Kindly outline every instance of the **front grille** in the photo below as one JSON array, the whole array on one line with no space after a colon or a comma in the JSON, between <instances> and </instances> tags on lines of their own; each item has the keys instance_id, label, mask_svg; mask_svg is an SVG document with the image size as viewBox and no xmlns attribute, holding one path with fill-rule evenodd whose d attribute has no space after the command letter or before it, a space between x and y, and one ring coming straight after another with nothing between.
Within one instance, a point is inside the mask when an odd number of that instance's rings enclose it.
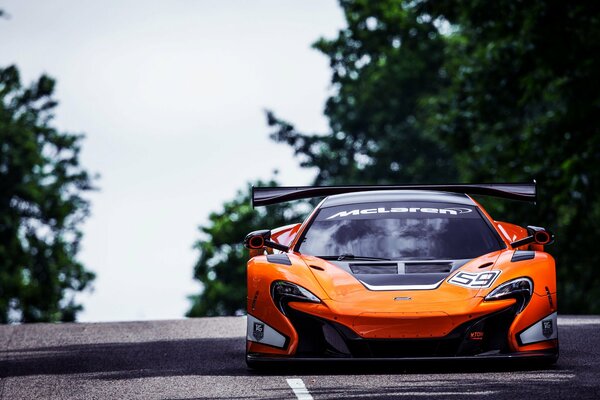
<instances>
[{"instance_id":1,"label":"front grille","mask_svg":"<svg viewBox=\"0 0 600 400\"><path fill-rule=\"evenodd\" d=\"M361 340L348 341L348 346L353 357L395 358L410 357L449 357L457 354L461 342L461 338L441 339L429 339L371 340L359 339Z\"/></svg>"}]
</instances>

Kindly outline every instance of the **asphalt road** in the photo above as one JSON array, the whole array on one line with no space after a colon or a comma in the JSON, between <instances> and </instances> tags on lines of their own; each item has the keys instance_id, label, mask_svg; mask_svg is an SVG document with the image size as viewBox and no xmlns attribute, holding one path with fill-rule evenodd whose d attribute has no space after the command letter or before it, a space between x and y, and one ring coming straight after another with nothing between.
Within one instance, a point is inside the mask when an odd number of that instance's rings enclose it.
<instances>
[{"instance_id":1,"label":"asphalt road","mask_svg":"<svg viewBox=\"0 0 600 400\"><path fill-rule=\"evenodd\" d=\"M269 373L258 373L247 370L244 360L245 317L237 317L166 321L86 324L40 324L0 326L0 399L205 399L214 398L265 399L386 398L483 398L496 399L600 398L600 317L583 317L561 316L559 320L559 335L561 342L561 356L556 367L544 369L518 369L514 367L437 365L415 367L397 366L378 367L371 365L354 364L350 367L328 366L324 369L280 370Z\"/></svg>"}]
</instances>

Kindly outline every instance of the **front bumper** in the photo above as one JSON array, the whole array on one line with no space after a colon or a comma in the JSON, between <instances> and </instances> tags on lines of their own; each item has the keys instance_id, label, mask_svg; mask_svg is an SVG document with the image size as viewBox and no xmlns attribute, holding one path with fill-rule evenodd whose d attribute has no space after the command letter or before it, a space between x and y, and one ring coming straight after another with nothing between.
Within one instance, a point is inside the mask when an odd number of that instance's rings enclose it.
<instances>
[{"instance_id":1,"label":"front bumper","mask_svg":"<svg viewBox=\"0 0 600 400\"><path fill-rule=\"evenodd\" d=\"M508 330L515 316L515 308L512 306L500 311L471 320L456 327L442 337L438 337L404 338L377 338L361 336L345 325L291 308L286 308L286 314L298 335L298 346L294 356L298 358L330 358L391 359L460 357L470 357L485 354L507 354L511 353L508 341Z\"/></svg>"},{"instance_id":2,"label":"front bumper","mask_svg":"<svg viewBox=\"0 0 600 400\"><path fill-rule=\"evenodd\" d=\"M366 361L383 360L412 362L419 360L425 361L438 360L468 361L483 360L491 361L500 360L525 359L549 362L557 361L558 353L558 339L549 340L545 346L525 351L517 351L509 344L509 330L516 316L516 305L514 304L490 313L470 320L452 329L442 336L424 335L417 337L388 337L360 335L348 326L333 320L286 305L285 312L286 318L293 327L295 335L293 352L288 350L288 337L285 335L285 344L278 346L282 351L264 352L264 346L256 346L257 339L248 334L248 363L292 361L307 362L362 360ZM275 345L268 340L269 334L268 328L259 343ZM422 332L427 332L427 327L422 325L417 319L412 321L422 327Z\"/></svg>"}]
</instances>

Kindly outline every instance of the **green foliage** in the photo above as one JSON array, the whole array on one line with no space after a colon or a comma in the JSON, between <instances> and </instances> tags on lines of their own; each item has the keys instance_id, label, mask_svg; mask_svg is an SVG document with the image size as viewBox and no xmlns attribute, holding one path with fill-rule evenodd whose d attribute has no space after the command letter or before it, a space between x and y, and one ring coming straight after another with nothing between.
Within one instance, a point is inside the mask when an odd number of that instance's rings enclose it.
<instances>
[{"instance_id":1,"label":"green foliage","mask_svg":"<svg viewBox=\"0 0 600 400\"><path fill-rule=\"evenodd\" d=\"M596 240L595 229L600 217L600 130L597 120L600 108L600 5L596 2L563 2L538 0L525 2L511 1L452 3L443 11L460 29L448 42L444 74L451 77L449 85L424 101L429 135L443 138L453 153L462 181L526 181L535 176L540 184L540 201L536 208L520 208L497 207L496 215L522 223L546 224L557 232L558 241L550 250L557 258L561 308L565 312L600 312L600 275L595 267L600 264L600 256L593 250Z\"/></svg>"},{"instance_id":2,"label":"green foliage","mask_svg":"<svg viewBox=\"0 0 600 400\"><path fill-rule=\"evenodd\" d=\"M82 307L74 301L75 292L85 289L95 276L76 260L81 234L77 226L88 214L88 203L80 194L90 189L90 179L87 173L79 164L79 154L82 136L59 132L50 125L56 103L52 98L55 83L50 77L42 76L29 87L22 87L17 68L12 66L0 70L0 322L73 321Z\"/></svg>"},{"instance_id":3,"label":"green foliage","mask_svg":"<svg viewBox=\"0 0 600 400\"><path fill-rule=\"evenodd\" d=\"M190 297L192 301L192 308L186 313L187 317L206 316L232 315L245 309L246 293L246 263L248 259L248 252L242 244L244 237L251 231L261 229L270 229L302 221L304 216L301 210L285 205L275 205L268 208L253 209L251 205L250 191L239 191L234 199L224 204L222 211L209 214L209 224L200 228L202 238L194 245L200 254L194 269L194 278L200 281L203 286L201 293ZM257 181L254 186L276 186L277 182L272 180L268 182Z\"/></svg>"}]
</instances>

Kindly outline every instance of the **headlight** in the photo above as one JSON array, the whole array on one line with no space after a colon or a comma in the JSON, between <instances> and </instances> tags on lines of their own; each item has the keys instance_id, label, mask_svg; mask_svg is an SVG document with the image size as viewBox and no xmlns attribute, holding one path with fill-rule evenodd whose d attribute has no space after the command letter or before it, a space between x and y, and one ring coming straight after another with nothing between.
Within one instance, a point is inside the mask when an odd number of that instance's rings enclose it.
<instances>
[{"instance_id":1,"label":"headlight","mask_svg":"<svg viewBox=\"0 0 600 400\"><path fill-rule=\"evenodd\" d=\"M517 303L518 307L517 314L521 312L526 306L530 300L533 290L533 283L530 278L522 277L504 283L500 285L488 294L485 298L486 301L490 301L502 299L513 298L517 299Z\"/></svg>"},{"instance_id":2,"label":"headlight","mask_svg":"<svg viewBox=\"0 0 600 400\"><path fill-rule=\"evenodd\" d=\"M290 282L284 281L274 281L271 287L271 294L275 304L281 312L285 315L285 311L283 305L290 301L310 302L317 303L321 302L319 298L305 288Z\"/></svg>"}]
</instances>

